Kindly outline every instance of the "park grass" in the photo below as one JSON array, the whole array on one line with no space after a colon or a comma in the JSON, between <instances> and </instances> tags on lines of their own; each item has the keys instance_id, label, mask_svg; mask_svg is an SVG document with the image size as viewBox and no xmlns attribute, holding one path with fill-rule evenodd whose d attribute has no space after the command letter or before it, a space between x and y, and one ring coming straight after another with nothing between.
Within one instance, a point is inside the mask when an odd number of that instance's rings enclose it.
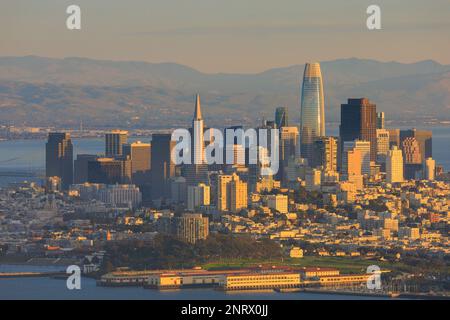
<instances>
[{"instance_id":1,"label":"park grass","mask_svg":"<svg viewBox=\"0 0 450 320\"><path fill-rule=\"evenodd\" d=\"M408 272L411 268L401 262L395 262L381 261L372 259L370 260L359 257L330 257L306 256L302 258L286 258L274 260L269 260L247 259L243 258L239 259L227 259L202 265L203 269L211 270L230 269L253 267L260 265L269 266L277 266L306 267L326 267L339 269L342 274L349 274L362 273L366 272L368 266L375 265L379 266L383 270L403 272Z\"/></svg>"}]
</instances>

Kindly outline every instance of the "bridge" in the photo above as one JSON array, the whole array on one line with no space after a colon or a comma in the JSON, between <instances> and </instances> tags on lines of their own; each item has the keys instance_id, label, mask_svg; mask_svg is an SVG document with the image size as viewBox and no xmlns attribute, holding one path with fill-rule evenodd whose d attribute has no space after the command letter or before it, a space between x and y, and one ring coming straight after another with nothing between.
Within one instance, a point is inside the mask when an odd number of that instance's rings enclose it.
<instances>
[{"instance_id":1,"label":"bridge","mask_svg":"<svg viewBox=\"0 0 450 320\"><path fill-rule=\"evenodd\" d=\"M67 276L67 274L68 273L60 271L62 272L18 272L4 273L0 273L0 279L3 278L14 278L35 277L48 277Z\"/></svg>"},{"instance_id":2,"label":"bridge","mask_svg":"<svg viewBox=\"0 0 450 320\"><path fill-rule=\"evenodd\" d=\"M0 171L0 177L16 177L35 178L44 178L44 174L41 172L36 172L30 171L32 172L22 171Z\"/></svg>"}]
</instances>

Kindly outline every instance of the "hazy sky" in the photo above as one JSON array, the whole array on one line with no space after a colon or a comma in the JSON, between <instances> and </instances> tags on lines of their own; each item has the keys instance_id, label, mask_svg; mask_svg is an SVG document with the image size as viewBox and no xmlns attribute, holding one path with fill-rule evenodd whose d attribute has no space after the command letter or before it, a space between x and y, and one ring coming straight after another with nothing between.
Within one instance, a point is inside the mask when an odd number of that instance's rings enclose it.
<instances>
[{"instance_id":1,"label":"hazy sky","mask_svg":"<svg viewBox=\"0 0 450 320\"><path fill-rule=\"evenodd\" d=\"M0 0L0 56L21 55L36 55L54 57L75 56L116 60L140 60L152 62L175 62L187 65L205 72L257 72L272 68L304 63L306 61L320 61L352 57L366 58L388 61L412 62L420 60L433 59L445 64L450 64L450 0L272 0L38 0ZM82 31L70 31L66 29L66 7L71 4L78 4L82 10ZM382 31L369 31L366 27L366 8L371 4L379 4L382 10Z\"/></svg>"}]
</instances>

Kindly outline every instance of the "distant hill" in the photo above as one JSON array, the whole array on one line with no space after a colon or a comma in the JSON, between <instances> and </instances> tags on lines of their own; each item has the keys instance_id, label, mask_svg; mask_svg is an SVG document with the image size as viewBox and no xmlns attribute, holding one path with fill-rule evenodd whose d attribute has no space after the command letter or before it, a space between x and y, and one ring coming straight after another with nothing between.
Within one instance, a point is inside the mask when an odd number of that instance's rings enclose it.
<instances>
[{"instance_id":1,"label":"distant hill","mask_svg":"<svg viewBox=\"0 0 450 320\"><path fill-rule=\"evenodd\" d=\"M202 95L203 110L209 126L223 126L241 122L247 125L255 125L264 117L273 117L274 108L281 105L289 107L289 117L294 123L299 121L299 92L304 65L273 69L257 74L206 74L182 65L171 63L160 63L103 61L80 58L57 59L29 56L25 57L0 57L0 123L27 123L37 125L50 125L77 126L81 119L87 126L131 126L152 128L175 127L189 124L193 110L193 95L198 92ZM376 103L379 110L386 112L388 119L401 120L438 118L442 120L450 120L450 67L431 61L408 64L351 58L322 62L326 101L326 117L328 122L339 122L339 106L350 97L367 97Z\"/></svg>"}]
</instances>

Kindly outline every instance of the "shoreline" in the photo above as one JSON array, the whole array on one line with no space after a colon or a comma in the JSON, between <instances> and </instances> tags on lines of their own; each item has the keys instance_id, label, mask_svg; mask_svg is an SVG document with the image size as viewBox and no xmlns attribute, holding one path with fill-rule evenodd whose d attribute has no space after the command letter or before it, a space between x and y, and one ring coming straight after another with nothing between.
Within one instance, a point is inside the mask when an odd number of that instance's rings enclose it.
<instances>
[{"instance_id":1,"label":"shoreline","mask_svg":"<svg viewBox=\"0 0 450 320\"><path fill-rule=\"evenodd\" d=\"M440 295L435 295L415 293L405 293L393 294L383 293L379 294L375 293L366 292L344 291L346 290L339 291L326 289L302 288L292 290L275 290L271 289L261 290L241 290L234 292L225 292L228 294L249 295L262 293L271 295L280 294L306 294L317 295L317 300L321 300L320 296L340 296L360 298L372 298L376 299L378 298L394 300L394 299L435 300L450 300L450 296ZM37 278L59 281L66 278L62 276L30 276L32 275L24 277L0 277L0 282L4 280L16 280L39 279ZM214 289L202 287L204 288L188 288L188 291L195 291L199 293L211 290L215 291ZM162 291L154 290L150 290L163 294L174 291L181 293L185 290L182 289L178 289L174 290L166 290ZM112 291L120 292L121 287L107 287L101 286L102 290L108 288ZM95 278L83 275L84 278L96 281L95 282L94 288L98 288L97 282ZM132 287L127 286L121 288L126 288L131 289ZM135 289L142 289L142 287L135 287ZM127 292L125 289L123 292Z\"/></svg>"},{"instance_id":2,"label":"shoreline","mask_svg":"<svg viewBox=\"0 0 450 320\"><path fill-rule=\"evenodd\" d=\"M286 291L282 293L286 293L303 292L313 294L321 294L342 295L349 296L370 297L374 297L396 299L406 299L429 300L450 300L450 296L440 295L441 294L433 295L429 294L413 293L384 293L347 291L344 290L340 291L325 289L312 289L305 288L295 291Z\"/></svg>"},{"instance_id":3,"label":"shoreline","mask_svg":"<svg viewBox=\"0 0 450 320\"><path fill-rule=\"evenodd\" d=\"M40 267L66 267L69 265L76 264L76 261L68 261L66 260L61 262L57 261L55 262L57 263L53 263L50 261L42 261L44 260L31 261L29 261L37 258L29 258L28 260L24 261L19 259L15 260L10 260L4 261L0 259L0 266L4 265L7 266L19 266ZM53 259L56 260L58 259Z\"/></svg>"}]
</instances>

